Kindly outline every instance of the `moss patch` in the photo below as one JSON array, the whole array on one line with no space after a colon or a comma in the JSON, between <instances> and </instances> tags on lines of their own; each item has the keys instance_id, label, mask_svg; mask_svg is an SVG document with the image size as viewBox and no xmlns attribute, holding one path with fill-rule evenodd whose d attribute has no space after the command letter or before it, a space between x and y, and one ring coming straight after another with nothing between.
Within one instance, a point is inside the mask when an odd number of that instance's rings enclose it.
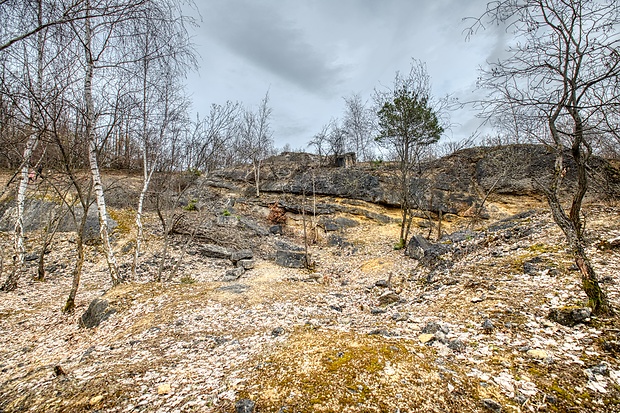
<instances>
[{"instance_id":1,"label":"moss patch","mask_svg":"<svg viewBox=\"0 0 620 413\"><path fill-rule=\"evenodd\" d=\"M436 357L432 348L404 340L331 331L300 329L292 334L289 341L260 362L248 387L239 396L254 399L262 412L295 411L356 412L412 411L424 411L438 407L447 411L470 411L454 409L454 405L461 405L460 399L468 399L464 405L472 405L474 395L468 390L451 395L445 386L452 378L438 374L434 361Z\"/></svg>"}]
</instances>

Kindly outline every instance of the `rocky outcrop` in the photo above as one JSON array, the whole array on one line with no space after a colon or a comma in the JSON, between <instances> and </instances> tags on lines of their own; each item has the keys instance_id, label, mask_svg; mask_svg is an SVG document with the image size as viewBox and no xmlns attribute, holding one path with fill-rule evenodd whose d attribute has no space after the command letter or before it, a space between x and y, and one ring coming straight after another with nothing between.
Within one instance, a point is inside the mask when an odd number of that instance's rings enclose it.
<instances>
[{"instance_id":1,"label":"rocky outcrop","mask_svg":"<svg viewBox=\"0 0 620 413\"><path fill-rule=\"evenodd\" d=\"M58 228L58 232L71 232L76 230L76 225L72 218L70 213L66 213L65 207L55 203L39 199L28 199L25 204L24 214L25 232L40 230L49 224L50 219L52 215L61 215L61 221ZM99 225L98 212L96 206L89 208L84 231L84 242L87 243L95 241L99 239ZM17 212L14 200L4 205L0 219L0 231L13 231L16 219ZM75 208L76 219L79 223L83 214L82 208ZM108 216L108 225L111 230L117 227L117 222Z\"/></svg>"},{"instance_id":2,"label":"rocky outcrop","mask_svg":"<svg viewBox=\"0 0 620 413\"><path fill-rule=\"evenodd\" d=\"M473 206L477 206L488 193L519 195L543 195L540 184L544 185L551 179L556 156L543 145L521 144L495 147L480 147L465 149L445 157L425 163L420 170L419 176L412 180L410 189L420 208L438 212L462 215ZM302 194L312 194L360 200L390 206L398 206L400 201L394 184L396 172L393 165L388 164L378 167L362 163L350 168L320 167L316 158L308 154L289 154L265 160L261 188L263 192ZM620 172L604 159L593 156L590 162L590 184L588 196L598 199L620 196ZM241 186L253 186L251 170L242 168L216 171L209 179L208 185L224 187L226 182ZM561 191L566 192L574 186L576 181L575 165L568 151L565 155L566 174Z\"/></svg>"}]
</instances>

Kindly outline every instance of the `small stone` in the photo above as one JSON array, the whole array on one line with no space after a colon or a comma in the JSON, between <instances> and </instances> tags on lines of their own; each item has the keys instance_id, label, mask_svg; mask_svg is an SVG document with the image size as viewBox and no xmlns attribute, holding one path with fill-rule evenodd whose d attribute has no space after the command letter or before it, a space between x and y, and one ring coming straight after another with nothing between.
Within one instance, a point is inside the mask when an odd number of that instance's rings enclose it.
<instances>
[{"instance_id":1,"label":"small stone","mask_svg":"<svg viewBox=\"0 0 620 413\"><path fill-rule=\"evenodd\" d=\"M525 274L536 275L538 272L538 267L535 262L529 261L527 261L523 263L523 271Z\"/></svg>"},{"instance_id":2,"label":"small stone","mask_svg":"<svg viewBox=\"0 0 620 413\"><path fill-rule=\"evenodd\" d=\"M277 265L288 268L308 268L312 262L309 253L307 257L306 254L303 250L299 251L283 250L280 249L276 250L275 261Z\"/></svg>"},{"instance_id":3,"label":"small stone","mask_svg":"<svg viewBox=\"0 0 620 413\"><path fill-rule=\"evenodd\" d=\"M274 225L269 228L269 232L272 234L277 235L283 235L283 229L282 225Z\"/></svg>"},{"instance_id":4,"label":"small stone","mask_svg":"<svg viewBox=\"0 0 620 413\"><path fill-rule=\"evenodd\" d=\"M99 404L103 399L105 397L102 395L92 397L89 401L89 404L92 406Z\"/></svg>"},{"instance_id":5,"label":"small stone","mask_svg":"<svg viewBox=\"0 0 620 413\"><path fill-rule=\"evenodd\" d=\"M484 297L475 297L471 299L471 302L474 303L478 303L484 301Z\"/></svg>"},{"instance_id":6,"label":"small stone","mask_svg":"<svg viewBox=\"0 0 620 413\"><path fill-rule=\"evenodd\" d=\"M80 323L82 327L91 328L98 327L101 323L109 318L112 314L116 313L116 309L110 306L110 304L107 300L96 298L90 303L88 308L82 315L80 319Z\"/></svg>"},{"instance_id":7,"label":"small stone","mask_svg":"<svg viewBox=\"0 0 620 413\"><path fill-rule=\"evenodd\" d=\"M517 394L514 398L515 402L516 402L520 405L522 405L527 402L528 398L525 396L521 394Z\"/></svg>"},{"instance_id":8,"label":"small stone","mask_svg":"<svg viewBox=\"0 0 620 413\"><path fill-rule=\"evenodd\" d=\"M232 253L230 259L235 265L238 261L242 260L251 259L253 258L253 254L252 250L247 249L243 249L243 250L236 251Z\"/></svg>"},{"instance_id":9,"label":"small stone","mask_svg":"<svg viewBox=\"0 0 620 413\"><path fill-rule=\"evenodd\" d=\"M375 307L370 310L371 314L376 315L386 313L386 310L384 309Z\"/></svg>"},{"instance_id":10,"label":"small stone","mask_svg":"<svg viewBox=\"0 0 620 413\"><path fill-rule=\"evenodd\" d=\"M448 334L449 332L449 328L436 322L428 322L421 331L424 334L433 334L439 331L443 332L444 334Z\"/></svg>"},{"instance_id":11,"label":"small stone","mask_svg":"<svg viewBox=\"0 0 620 413\"><path fill-rule=\"evenodd\" d=\"M490 319L486 318L483 322L482 327L484 331L484 332L488 334L492 332L494 328L495 327L493 323Z\"/></svg>"},{"instance_id":12,"label":"small stone","mask_svg":"<svg viewBox=\"0 0 620 413\"><path fill-rule=\"evenodd\" d=\"M396 293L392 291L388 291L384 293L379 297L379 303L382 305L386 305L397 302L400 300L400 296Z\"/></svg>"},{"instance_id":13,"label":"small stone","mask_svg":"<svg viewBox=\"0 0 620 413\"><path fill-rule=\"evenodd\" d=\"M396 322L403 322L408 320L408 316L409 315L405 314L396 313L392 315L392 320L394 320Z\"/></svg>"},{"instance_id":14,"label":"small stone","mask_svg":"<svg viewBox=\"0 0 620 413\"><path fill-rule=\"evenodd\" d=\"M245 270L249 270L254 268L255 266L255 260L251 259L242 259L237 262L237 266L240 267L244 268Z\"/></svg>"},{"instance_id":15,"label":"small stone","mask_svg":"<svg viewBox=\"0 0 620 413\"><path fill-rule=\"evenodd\" d=\"M226 272L223 278L223 281L234 281L238 279L245 273L245 269L242 267L238 267L227 271Z\"/></svg>"},{"instance_id":16,"label":"small stone","mask_svg":"<svg viewBox=\"0 0 620 413\"><path fill-rule=\"evenodd\" d=\"M425 344L435 339L435 335L433 334L420 334L418 337L419 341L424 344Z\"/></svg>"},{"instance_id":17,"label":"small stone","mask_svg":"<svg viewBox=\"0 0 620 413\"><path fill-rule=\"evenodd\" d=\"M496 413L501 413L502 409L501 405L497 402L495 400L489 399L485 399L482 401L484 406L491 411L492 411Z\"/></svg>"},{"instance_id":18,"label":"small stone","mask_svg":"<svg viewBox=\"0 0 620 413\"><path fill-rule=\"evenodd\" d=\"M389 286L389 284L387 280L377 280L374 285L378 287L384 288L388 288Z\"/></svg>"},{"instance_id":19,"label":"small stone","mask_svg":"<svg viewBox=\"0 0 620 413\"><path fill-rule=\"evenodd\" d=\"M461 352L465 350L466 346L462 341L458 339L454 339L448 343L448 348L456 352Z\"/></svg>"},{"instance_id":20,"label":"small stone","mask_svg":"<svg viewBox=\"0 0 620 413\"><path fill-rule=\"evenodd\" d=\"M235 412L238 413L254 413L255 406L255 402L251 400L247 399L240 399L242 400L238 400L235 404Z\"/></svg>"},{"instance_id":21,"label":"small stone","mask_svg":"<svg viewBox=\"0 0 620 413\"><path fill-rule=\"evenodd\" d=\"M163 395L171 393L171 385L168 383L163 383L165 384L160 384L157 389L158 396L159 395Z\"/></svg>"},{"instance_id":22,"label":"small stone","mask_svg":"<svg viewBox=\"0 0 620 413\"><path fill-rule=\"evenodd\" d=\"M593 374L597 374L603 376L609 376L608 364L604 363L600 363L600 364L590 367L589 369Z\"/></svg>"},{"instance_id":23,"label":"small stone","mask_svg":"<svg viewBox=\"0 0 620 413\"><path fill-rule=\"evenodd\" d=\"M280 327L277 327L273 329L271 333L272 336L275 337L281 336L285 332L284 328Z\"/></svg>"},{"instance_id":24,"label":"small stone","mask_svg":"<svg viewBox=\"0 0 620 413\"><path fill-rule=\"evenodd\" d=\"M446 334L441 331L437 331L434 335L435 339L443 344L447 344L448 342L446 335Z\"/></svg>"},{"instance_id":25,"label":"small stone","mask_svg":"<svg viewBox=\"0 0 620 413\"><path fill-rule=\"evenodd\" d=\"M536 359L543 360L547 358L548 357L548 353L546 351L542 350L541 350L532 349L527 351L527 355Z\"/></svg>"}]
</instances>

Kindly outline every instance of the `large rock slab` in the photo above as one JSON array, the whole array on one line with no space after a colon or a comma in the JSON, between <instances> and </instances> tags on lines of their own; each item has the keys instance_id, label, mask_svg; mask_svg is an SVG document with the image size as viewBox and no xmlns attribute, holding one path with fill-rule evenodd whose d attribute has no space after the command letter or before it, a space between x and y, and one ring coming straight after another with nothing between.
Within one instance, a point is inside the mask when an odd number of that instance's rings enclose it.
<instances>
[{"instance_id":1,"label":"large rock slab","mask_svg":"<svg viewBox=\"0 0 620 413\"><path fill-rule=\"evenodd\" d=\"M248 260L253 259L254 255L252 250L248 249L241 249L243 250L238 250L233 252L230 256L230 260L236 265L239 261L244 260Z\"/></svg>"},{"instance_id":2,"label":"large rock slab","mask_svg":"<svg viewBox=\"0 0 620 413\"><path fill-rule=\"evenodd\" d=\"M99 326L102 322L106 320L113 314L117 312L117 310L111 306L109 302L105 299L95 298L90 304L88 308L82 315L80 319L80 324L84 327L89 328L93 328Z\"/></svg>"},{"instance_id":3,"label":"large rock slab","mask_svg":"<svg viewBox=\"0 0 620 413\"><path fill-rule=\"evenodd\" d=\"M280 249L276 251L275 260L276 264L288 268L307 268L309 263L309 255L307 258L304 251L293 251Z\"/></svg>"},{"instance_id":4,"label":"large rock slab","mask_svg":"<svg viewBox=\"0 0 620 413\"><path fill-rule=\"evenodd\" d=\"M204 256L209 258L230 259L233 253L224 247L212 244L198 244L196 249L198 253Z\"/></svg>"},{"instance_id":5,"label":"large rock slab","mask_svg":"<svg viewBox=\"0 0 620 413\"><path fill-rule=\"evenodd\" d=\"M48 224L52 214L63 214L65 207L52 202L36 199L29 199L25 202L24 209L24 228L26 232L38 231L43 229ZM83 235L85 244L98 240L100 231L98 212L96 205L92 205L88 211ZM17 208L14 200L9 203L4 205L0 210L2 214L0 218L0 231L13 231L17 215ZM62 218L58 228L58 232L72 232L76 231L76 225L69 213L66 213ZM111 230L117 227L117 222L108 216L108 228ZM83 210L76 207L76 218L79 223L83 215Z\"/></svg>"},{"instance_id":6,"label":"large rock slab","mask_svg":"<svg viewBox=\"0 0 620 413\"><path fill-rule=\"evenodd\" d=\"M408 256L419 261L430 261L438 258L449 250L450 246L442 244L433 244L421 235L416 234L411 237L405 252L407 256Z\"/></svg>"}]
</instances>

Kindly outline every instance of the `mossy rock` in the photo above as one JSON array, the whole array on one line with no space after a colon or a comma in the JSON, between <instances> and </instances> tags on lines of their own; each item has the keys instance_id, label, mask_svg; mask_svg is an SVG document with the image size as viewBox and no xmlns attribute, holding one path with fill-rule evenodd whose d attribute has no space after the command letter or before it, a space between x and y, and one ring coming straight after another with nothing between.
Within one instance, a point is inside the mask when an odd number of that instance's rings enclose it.
<instances>
[{"instance_id":1,"label":"mossy rock","mask_svg":"<svg viewBox=\"0 0 620 413\"><path fill-rule=\"evenodd\" d=\"M565 306L551 309L548 315L548 319L564 326L572 327L578 324L589 322L592 314L591 309L587 307Z\"/></svg>"}]
</instances>

